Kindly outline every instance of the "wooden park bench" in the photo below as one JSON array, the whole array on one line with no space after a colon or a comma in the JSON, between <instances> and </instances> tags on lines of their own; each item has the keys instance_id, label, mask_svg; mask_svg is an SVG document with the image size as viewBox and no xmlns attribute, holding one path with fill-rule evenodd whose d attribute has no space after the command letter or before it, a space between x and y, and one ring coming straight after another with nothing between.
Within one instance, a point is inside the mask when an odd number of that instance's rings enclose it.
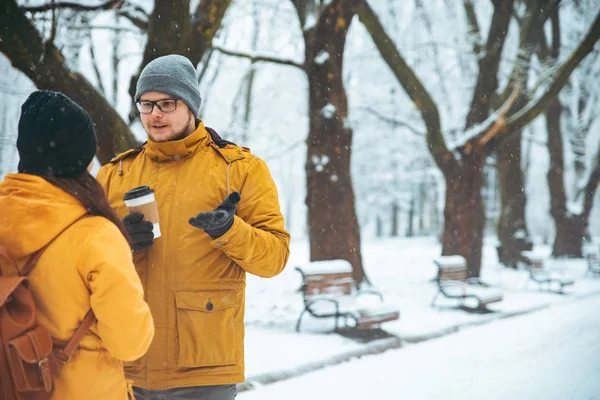
<instances>
[{"instance_id":1,"label":"wooden park bench","mask_svg":"<svg viewBox=\"0 0 600 400\"><path fill-rule=\"evenodd\" d=\"M525 251L521 253L530 275L527 284L532 281L536 282L539 285L540 289L562 293L564 292L564 288L574 284L574 280L565 277L563 269L554 269L550 270L545 268L544 263L545 257L541 254L531 251ZM556 286L559 290L555 290Z\"/></svg>"},{"instance_id":2,"label":"wooden park bench","mask_svg":"<svg viewBox=\"0 0 600 400\"><path fill-rule=\"evenodd\" d=\"M592 277L600 277L600 255L596 252L591 252L586 254L587 267L586 276L588 275L592 275Z\"/></svg>"},{"instance_id":3,"label":"wooden park bench","mask_svg":"<svg viewBox=\"0 0 600 400\"><path fill-rule=\"evenodd\" d=\"M304 308L300 315L296 325L296 331L299 331L302 318L306 312L317 318L333 318L335 322L335 329L337 332L339 319L343 318L345 327L354 327L360 329L367 329L385 322L397 320L400 314L397 308L385 304L381 293L374 289L356 290L353 277L351 264L345 260L329 260L312 262L295 268L302 276L303 282L301 288L304 304ZM357 303L357 297L369 294L379 297L378 304L368 306Z\"/></svg>"},{"instance_id":4,"label":"wooden park bench","mask_svg":"<svg viewBox=\"0 0 600 400\"><path fill-rule=\"evenodd\" d=\"M478 278L470 278L467 263L464 257L456 255L452 256L442 256L433 260L434 264L438 267L438 271L436 279L438 289L432 301L431 306L434 306L436 301L440 294L447 298L458 300L461 306L466 307L465 301L474 300L478 303L475 309L481 310L485 309L488 304L502 300L504 296L502 292L487 285Z\"/></svg>"}]
</instances>

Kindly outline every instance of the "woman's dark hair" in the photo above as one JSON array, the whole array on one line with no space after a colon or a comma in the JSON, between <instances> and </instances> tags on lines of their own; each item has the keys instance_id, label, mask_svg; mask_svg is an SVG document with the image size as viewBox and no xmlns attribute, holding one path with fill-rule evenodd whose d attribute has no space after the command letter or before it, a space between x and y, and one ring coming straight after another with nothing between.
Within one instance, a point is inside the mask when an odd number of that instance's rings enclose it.
<instances>
[{"instance_id":1,"label":"woman's dark hair","mask_svg":"<svg viewBox=\"0 0 600 400\"><path fill-rule=\"evenodd\" d=\"M78 175L67 177L55 177L52 173L40 174L39 176L73 196L83 204L92 216L102 216L114 223L126 239L128 239L128 235L124 225L110 205L102 187L96 179L89 173L89 172L85 171Z\"/></svg>"}]
</instances>

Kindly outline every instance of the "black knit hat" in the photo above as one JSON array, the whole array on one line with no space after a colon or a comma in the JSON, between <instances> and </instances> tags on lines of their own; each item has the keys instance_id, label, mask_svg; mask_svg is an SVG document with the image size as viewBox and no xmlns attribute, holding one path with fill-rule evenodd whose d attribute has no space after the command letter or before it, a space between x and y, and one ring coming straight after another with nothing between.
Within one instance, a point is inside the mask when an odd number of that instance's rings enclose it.
<instances>
[{"instance_id":1,"label":"black knit hat","mask_svg":"<svg viewBox=\"0 0 600 400\"><path fill-rule=\"evenodd\" d=\"M18 129L17 147L20 157L18 172L33 174L43 174L49 172L58 177L65 177L77 175L85 171L96 153L96 137L93 124L89 115L84 109L62 93L47 91L36 91L31 94L22 106Z\"/></svg>"}]
</instances>

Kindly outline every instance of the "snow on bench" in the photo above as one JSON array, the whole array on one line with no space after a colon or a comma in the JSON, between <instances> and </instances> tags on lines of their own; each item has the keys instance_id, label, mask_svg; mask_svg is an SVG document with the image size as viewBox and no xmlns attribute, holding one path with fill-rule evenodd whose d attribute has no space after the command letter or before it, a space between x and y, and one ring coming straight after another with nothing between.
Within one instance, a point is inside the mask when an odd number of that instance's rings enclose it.
<instances>
[{"instance_id":1,"label":"snow on bench","mask_svg":"<svg viewBox=\"0 0 600 400\"><path fill-rule=\"evenodd\" d=\"M442 256L435 259L434 262L435 263L441 268L448 267L462 267L466 266L466 260L463 256L457 255L454 255L450 256Z\"/></svg>"},{"instance_id":2,"label":"snow on bench","mask_svg":"<svg viewBox=\"0 0 600 400\"><path fill-rule=\"evenodd\" d=\"M436 301L440 294L447 298L456 299L464 306L466 300L473 299L477 301L477 305L476 309L485 309L488 304L503 300L503 293L499 290L492 288L483 282L478 278L470 278L466 260L463 256L453 255L451 256L440 256L432 261L438 266L438 272L436 280L438 285L438 289L432 301L431 306L434 306Z\"/></svg>"},{"instance_id":3,"label":"snow on bench","mask_svg":"<svg viewBox=\"0 0 600 400\"><path fill-rule=\"evenodd\" d=\"M340 273L352 273L352 267L349 261L345 260L337 259L339 260L333 260L315 261L304 264L297 267L302 269L306 274L311 275L315 275L323 273L325 274Z\"/></svg>"}]
</instances>

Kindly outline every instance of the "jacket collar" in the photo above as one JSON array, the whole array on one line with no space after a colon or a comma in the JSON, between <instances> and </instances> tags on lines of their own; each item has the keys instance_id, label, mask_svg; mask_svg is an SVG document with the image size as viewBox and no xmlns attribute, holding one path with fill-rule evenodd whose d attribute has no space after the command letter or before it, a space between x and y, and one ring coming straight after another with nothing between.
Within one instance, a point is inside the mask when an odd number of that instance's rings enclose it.
<instances>
[{"instance_id":1,"label":"jacket collar","mask_svg":"<svg viewBox=\"0 0 600 400\"><path fill-rule=\"evenodd\" d=\"M194 153L206 138L208 134L203 122L201 120L197 120L197 127L195 131L186 137L180 140L164 142L155 142L149 139L148 140L146 146L146 155L155 161L164 162L172 161L182 159L187 157Z\"/></svg>"}]
</instances>

